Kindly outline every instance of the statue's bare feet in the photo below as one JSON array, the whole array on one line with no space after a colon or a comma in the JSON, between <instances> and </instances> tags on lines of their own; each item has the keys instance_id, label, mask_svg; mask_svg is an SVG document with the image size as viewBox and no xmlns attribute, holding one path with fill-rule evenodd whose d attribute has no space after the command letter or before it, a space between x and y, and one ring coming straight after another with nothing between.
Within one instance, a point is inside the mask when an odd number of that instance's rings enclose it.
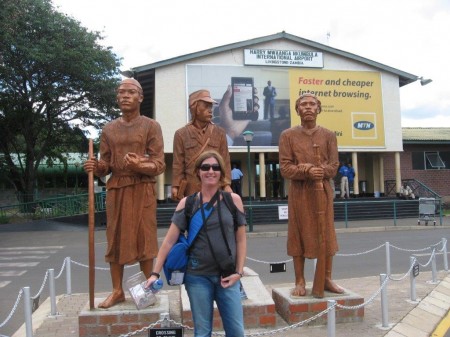
<instances>
[{"instance_id":1,"label":"statue's bare feet","mask_svg":"<svg viewBox=\"0 0 450 337\"><path fill-rule=\"evenodd\" d=\"M291 290L291 296L296 297L304 296L306 295L306 291L305 286L304 284L297 284L294 286L296 287Z\"/></svg>"},{"instance_id":2,"label":"statue's bare feet","mask_svg":"<svg viewBox=\"0 0 450 337\"><path fill-rule=\"evenodd\" d=\"M341 294L345 292L345 290L341 287L331 280L330 279L326 279L325 282L325 290L335 293Z\"/></svg>"},{"instance_id":3,"label":"statue's bare feet","mask_svg":"<svg viewBox=\"0 0 450 337\"><path fill-rule=\"evenodd\" d=\"M98 305L98 308L106 309L111 307L117 304L125 301L125 296L123 291L113 291L103 302Z\"/></svg>"}]
</instances>

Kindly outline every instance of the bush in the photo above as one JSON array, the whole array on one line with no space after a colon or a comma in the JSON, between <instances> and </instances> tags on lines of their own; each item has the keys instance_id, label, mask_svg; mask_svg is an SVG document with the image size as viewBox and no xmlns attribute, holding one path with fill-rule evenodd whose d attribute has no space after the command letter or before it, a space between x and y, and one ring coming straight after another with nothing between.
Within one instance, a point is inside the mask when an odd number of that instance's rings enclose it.
<instances>
[{"instance_id":1,"label":"bush","mask_svg":"<svg viewBox=\"0 0 450 337\"><path fill-rule=\"evenodd\" d=\"M10 218L8 216L4 215L0 215L0 224L8 224L10 222Z\"/></svg>"}]
</instances>

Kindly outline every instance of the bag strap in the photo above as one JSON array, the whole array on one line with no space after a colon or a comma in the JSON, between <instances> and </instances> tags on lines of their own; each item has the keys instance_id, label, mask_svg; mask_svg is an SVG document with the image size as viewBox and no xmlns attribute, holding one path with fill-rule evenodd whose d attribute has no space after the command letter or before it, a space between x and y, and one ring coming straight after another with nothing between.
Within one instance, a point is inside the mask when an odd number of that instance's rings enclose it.
<instances>
[{"instance_id":1,"label":"bag strap","mask_svg":"<svg viewBox=\"0 0 450 337\"><path fill-rule=\"evenodd\" d=\"M223 199L227 207L230 211L232 213L234 226L234 227L235 232L238 228L237 212L238 212L236 205L235 205L230 192L228 192L222 191L222 193Z\"/></svg>"},{"instance_id":2,"label":"bag strap","mask_svg":"<svg viewBox=\"0 0 450 337\"><path fill-rule=\"evenodd\" d=\"M202 195L200 192L200 207L201 213L198 209L190 219L188 226L188 235L187 239L189 248L192 245L199 233L203 225L205 225L207 220L211 214L214 208L213 209L214 204L218 199L219 193L217 192L204 208L203 205ZM193 204L190 206L192 211ZM196 193L193 197L195 198ZM186 207L185 210L186 212Z\"/></svg>"},{"instance_id":3,"label":"bag strap","mask_svg":"<svg viewBox=\"0 0 450 337\"><path fill-rule=\"evenodd\" d=\"M223 238L227 248L228 254L230 257L232 256L231 249L230 249L228 241L226 237L223 225L221 214L221 206L220 208L221 203L219 201L218 204L218 212L220 227L222 234Z\"/></svg>"}]
</instances>

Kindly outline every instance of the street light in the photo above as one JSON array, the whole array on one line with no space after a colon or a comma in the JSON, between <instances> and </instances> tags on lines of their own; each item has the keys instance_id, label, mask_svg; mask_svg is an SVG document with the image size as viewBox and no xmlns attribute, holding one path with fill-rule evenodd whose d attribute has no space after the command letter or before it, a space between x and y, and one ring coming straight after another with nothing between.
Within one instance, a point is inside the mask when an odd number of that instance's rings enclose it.
<instances>
[{"instance_id":1,"label":"street light","mask_svg":"<svg viewBox=\"0 0 450 337\"><path fill-rule=\"evenodd\" d=\"M253 139L254 133L248 130L243 132L243 137L247 144L248 174L248 182L249 204L249 232L253 232L253 226L252 207L252 203L251 182L251 170L252 172L251 166L250 145Z\"/></svg>"},{"instance_id":2,"label":"street light","mask_svg":"<svg viewBox=\"0 0 450 337\"><path fill-rule=\"evenodd\" d=\"M420 80L420 84L423 86L428 84L432 82L432 79L426 79L422 77L417 78Z\"/></svg>"},{"instance_id":3,"label":"street light","mask_svg":"<svg viewBox=\"0 0 450 337\"><path fill-rule=\"evenodd\" d=\"M80 165L79 161L74 163L75 169L76 178L75 187L75 193L77 196L78 192L78 168Z\"/></svg>"}]
</instances>

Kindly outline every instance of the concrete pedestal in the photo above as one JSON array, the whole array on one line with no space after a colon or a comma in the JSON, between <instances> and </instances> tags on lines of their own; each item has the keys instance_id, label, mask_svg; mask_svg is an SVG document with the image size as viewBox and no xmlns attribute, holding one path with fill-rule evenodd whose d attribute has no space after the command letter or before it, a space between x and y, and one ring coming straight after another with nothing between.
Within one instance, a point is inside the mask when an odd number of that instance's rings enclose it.
<instances>
[{"instance_id":1,"label":"concrete pedestal","mask_svg":"<svg viewBox=\"0 0 450 337\"><path fill-rule=\"evenodd\" d=\"M338 304L346 306L358 306L364 302L364 298L346 289L344 294L337 294L326 291L324 298L320 299L312 297L311 292L311 288L306 288L307 292L306 296L292 298L290 294L292 287L273 288L272 295L278 314L289 324L297 323L308 319L327 309L327 300L335 300ZM348 310L336 308L336 323L353 322L361 322L364 317L364 307L359 307L361 308ZM309 323L306 325L323 325L327 323L327 313Z\"/></svg>"},{"instance_id":2,"label":"concrete pedestal","mask_svg":"<svg viewBox=\"0 0 450 337\"><path fill-rule=\"evenodd\" d=\"M132 299L128 296L125 302L116 305L108 309L98 309L97 306L106 298L95 298L95 309L89 310L89 303L81 310L78 317L79 327L79 337L93 337L116 336L129 333L147 326L156 322L160 319L160 314L169 312L169 302L168 295L158 293L155 305L139 310L136 307Z\"/></svg>"}]
</instances>

